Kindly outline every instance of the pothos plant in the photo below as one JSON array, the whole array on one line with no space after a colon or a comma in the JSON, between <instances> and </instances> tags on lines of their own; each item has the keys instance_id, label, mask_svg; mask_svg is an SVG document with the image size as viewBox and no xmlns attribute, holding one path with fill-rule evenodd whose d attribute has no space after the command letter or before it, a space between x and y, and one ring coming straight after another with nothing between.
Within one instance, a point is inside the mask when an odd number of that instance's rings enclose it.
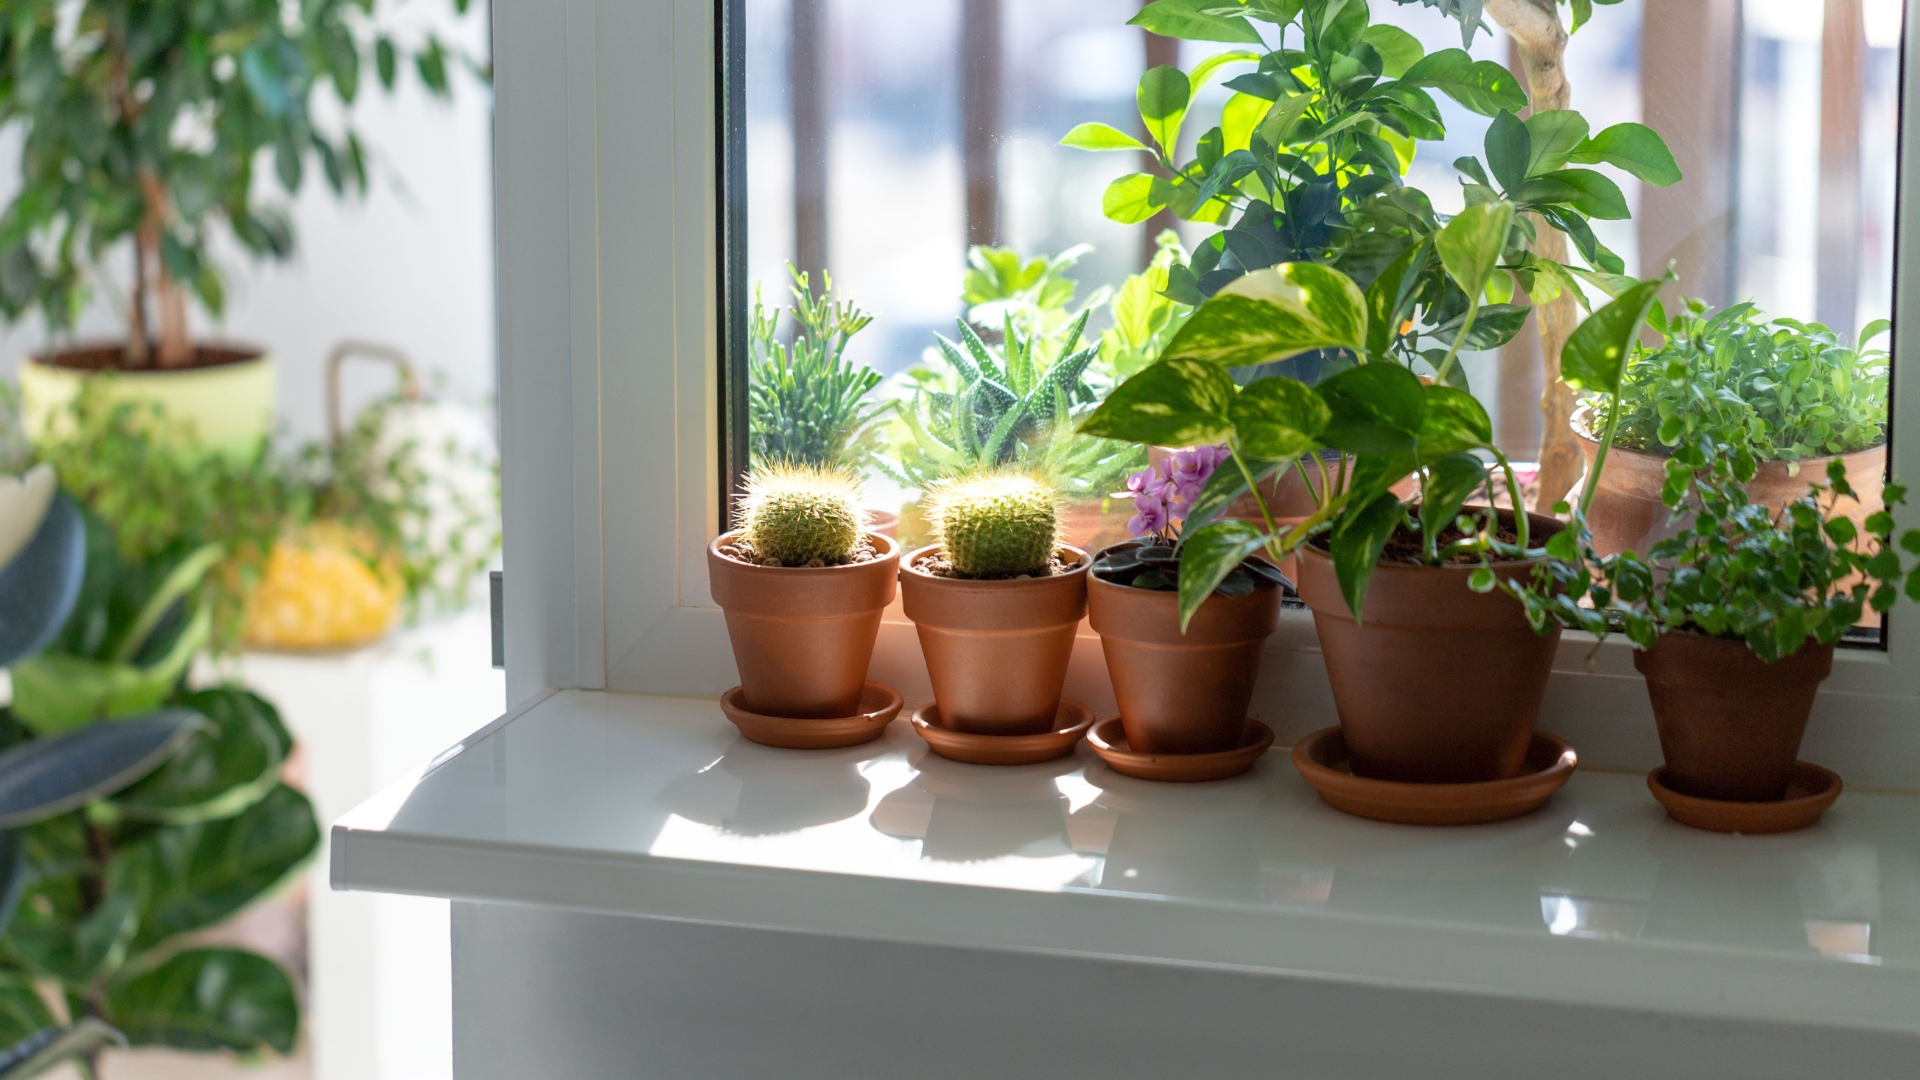
<instances>
[{"instance_id":1,"label":"pothos plant","mask_svg":"<svg viewBox=\"0 0 1920 1080\"><path fill-rule=\"evenodd\" d=\"M1383 274L1368 291L1334 268L1294 262L1244 275L1197 309L1158 362L1125 382L1081 426L1082 432L1151 445L1226 444L1232 468L1217 468L1187 510L1180 542L1178 576L1182 625L1246 557L1263 548L1276 561L1324 532L1343 596L1358 619L1373 568L1396 533L1410 537L1422 566L1536 555L1526 515L1515 514L1509 531L1491 508L1496 474L1518 504L1520 487L1511 465L1495 445L1488 412L1471 394L1443 382L1425 383L1395 358L1395 344L1418 332L1397 317L1396 278ZM1583 324L1568 347L1570 381L1611 392L1661 283L1638 284ZM1436 236L1435 251L1455 285L1471 298L1482 295L1507 237L1513 207L1504 202L1470 206ZM1228 370L1324 349L1342 349L1360 360L1314 387L1286 376L1267 376L1238 387ZM1278 526L1259 489L1261 480L1297 465L1317 508L1293 526ZM1226 506L1251 491L1259 505L1262 521L1215 520ZM1418 478L1418 504L1404 505L1390 487L1409 474ZM1462 513L1469 499L1482 492L1488 507ZM1321 450L1339 452L1331 469Z\"/></svg>"},{"instance_id":2,"label":"pothos plant","mask_svg":"<svg viewBox=\"0 0 1920 1080\"><path fill-rule=\"evenodd\" d=\"M1165 36L1254 46L1216 53L1185 73L1168 65L1149 70L1138 83L1137 104L1146 143L1106 124L1081 123L1062 142L1084 149L1149 152L1158 169L1120 177L1108 187L1102 206L1112 220L1138 223L1165 209L1190 221L1222 226L1197 247L1190 266L1170 273L1167 295L1196 305L1250 270L1309 261L1334 266L1365 289L1385 275L1395 281L1388 307L1375 313L1383 329L1419 309L1428 338L1388 335L1387 345L1401 361L1463 386L1463 373L1440 363L1461 345L1483 350L1509 341L1524 326L1529 309L1511 304L1518 289L1539 305L1569 293L1584 302L1575 274L1618 275L1624 264L1596 238L1589 220L1627 218L1630 210L1616 181L1584 165L1609 164L1657 186L1677 182L1681 176L1664 141L1644 124L1618 124L1594 134L1578 112L1553 108L1519 120L1529 97L1508 69L1454 48L1428 54L1413 36L1394 26L1371 23L1365 0L1156 0L1130 21ZM1426 194L1403 181L1420 143L1446 137L1435 90L1492 119L1484 157L1457 160L1467 206L1509 203L1514 211L1498 262L1505 273L1488 283L1485 300L1460 288L1437 256L1435 241L1446 221ZM1180 137L1195 95L1210 80L1245 64L1253 67L1225 81L1231 91L1218 124L1199 136L1188 159ZM1574 268L1533 253L1528 246L1542 226L1566 233L1589 265ZM1360 359L1357 353L1325 355L1313 350L1291 372L1309 377L1331 374Z\"/></svg>"}]
</instances>

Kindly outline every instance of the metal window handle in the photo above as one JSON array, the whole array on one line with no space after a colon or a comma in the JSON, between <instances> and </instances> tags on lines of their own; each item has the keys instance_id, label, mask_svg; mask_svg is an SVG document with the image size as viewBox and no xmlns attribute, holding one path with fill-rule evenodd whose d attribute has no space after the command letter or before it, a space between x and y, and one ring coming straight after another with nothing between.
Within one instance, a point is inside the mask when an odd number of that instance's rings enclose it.
<instances>
[{"instance_id":1,"label":"metal window handle","mask_svg":"<svg viewBox=\"0 0 1920 1080\"><path fill-rule=\"evenodd\" d=\"M366 341L342 340L331 350L326 363L326 406L329 438L337 446L345 435L342 416L341 373L346 361L354 356L384 362L392 366L399 375L399 391L405 402L416 403L422 399L421 388L413 366L407 354L395 347Z\"/></svg>"}]
</instances>

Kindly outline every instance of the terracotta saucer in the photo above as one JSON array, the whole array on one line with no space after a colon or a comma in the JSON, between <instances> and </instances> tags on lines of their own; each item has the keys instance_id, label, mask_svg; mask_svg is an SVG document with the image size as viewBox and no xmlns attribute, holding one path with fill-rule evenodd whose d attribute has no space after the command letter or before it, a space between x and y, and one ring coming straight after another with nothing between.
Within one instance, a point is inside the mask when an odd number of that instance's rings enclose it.
<instances>
[{"instance_id":1,"label":"terracotta saucer","mask_svg":"<svg viewBox=\"0 0 1920 1080\"><path fill-rule=\"evenodd\" d=\"M1130 750L1120 717L1115 716L1094 725L1086 738L1098 755L1116 772L1139 779L1168 782L1192 782L1225 779L1248 771L1272 745L1275 733L1265 724L1250 718L1245 722L1239 746L1232 750L1202 754L1155 754Z\"/></svg>"},{"instance_id":2,"label":"terracotta saucer","mask_svg":"<svg viewBox=\"0 0 1920 1080\"><path fill-rule=\"evenodd\" d=\"M901 695L889 687L867 681L860 702L860 713L849 717L822 719L801 719L765 716L747 711L739 706L740 687L736 686L723 694L719 702L727 718L748 740L768 746L797 749L823 749L858 745L879 737L904 705Z\"/></svg>"},{"instance_id":3,"label":"terracotta saucer","mask_svg":"<svg viewBox=\"0 0 1920 1080\"><path fill-rule=\"evenodd\" d=\"M988 735L953 731L942 726L937 703L930 703L915 711L911 717L912 726L937 754L953 760L980 765L1024 765L1047 761L1067 755L1092 726L1094 715L1090 707L1063 698L1059 704L1052 731L1034 735Z\"/></svg>"},{"instance_id":4,"label":"terracotta saucer","mask_svg":"<svg viewBox=\"0 0 1920 1080\"><path fill-rule=\"evenodd\" d=\"M1573 775L1578 757L1565 741L1547 732L1535 732L1521 775L1511 779L1471 783L1429 784L1371 779L1354 776L1341 729L1336 726L1318 730L1299 741L1292 749L1292 759L1299 772L1327 803L1345 812L1374 820L1411 825L1463 825L1499 821L1526 815L1542 806Z\"/></svg>"},{"instance_id":5,"label":"terracotta saucer","mask_svg":"<svg viewBox=\"0 0 1920 1080\"><path fill-rule=\"evenodd\" d=\"M1840 777L1826 768L1799 760L1795 765L1786 797L1780 801L1756 802L1721 801L1683 794L1665 786L1664 766L1649 773L1646 781L1655 799L1661 803L1674 820L1697 829L1726 833L1763 834L1793 831L1813 825L1840 795L1843 787Z\"/></svg>"}]
</instances>

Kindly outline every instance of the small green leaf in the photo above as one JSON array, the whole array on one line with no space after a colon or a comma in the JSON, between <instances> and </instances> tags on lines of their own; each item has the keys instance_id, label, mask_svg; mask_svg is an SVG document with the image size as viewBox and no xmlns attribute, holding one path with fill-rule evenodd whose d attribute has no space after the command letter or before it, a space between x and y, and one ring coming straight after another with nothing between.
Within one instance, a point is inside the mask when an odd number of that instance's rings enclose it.
<instances>
[{"instance_id":1,"label":"small green leaf","mask_svg":"<svg viewBox=\"0 0 1920 1080\"><path fill-rule=\"evenodd\" d=\"M1496 577L1490 568L1482 567L1474 570L1469 577L1469 588L1476 593L1488 593L1496 586Z\"/></svg>"},{"instance_id":2,"label":"small green leaf","mask_svg":"<svg viewBox=\"0 0 1920 1080\"><path fill-rule=\"evenodd\" d=\"M1508 194L1516 192L1527 177L1532 154L1529 128L1511 112L1503 109L1494 118L1485 137L1485 148L1487 164L1494 178Z\"/></svg>"},{"instance_id":3,"label":"small green leaf","mask_svg":"<svg viewBox=\"0 0 1920 1080\"><path fill-rule=\"evenodd\" d=\"M1399 27L1384 23L1369 25L1362 35L1362 40L1373 47L1383 61L1383 74L1389 79L1400 79L1410 67L1424 58L1425 50L1416 37Z\"/></svg>"},{"instance_id":4,"label":"small green leaf","mask_svg":"<svg viewBox=\"0 0 1920 1080\"><path fill-rule=\"evenodd\" d=\"M1181 446L1221 442L1230 436L1233 427L1227 414L1237 389L1223 368L1203 360L1172 358L1154 363L1120 385L1078 428L1081 433L1151 445Z\"/></svg>"},{"instance_id":5,"label":"small green leaf","mask_svg":"<svg viewBox=\"0 0 1920 1080\"><path fill-rule=\"evenodd\" d=\"M1060 141L1060 145L1093 151L1126 150L1148 150L1147 146L1131 135L1103 123L1089 122L1077 125Z\"/></svg>"},{"instance_id":6,"label":"small green leaf","mask_svg":"<svg viewBox=\"0 0 1920 1080\"><path fill-rule=\"evenodd\" d=\"M1447 49L1427 55L1408 69L1399 80L1402 85L1434 88L1439 90L1470 110L1491 117L1504 109L1516 113L1526 107L1528 99L1517 78L1503 66L1491 61L1475 61L1463 49Z\"/></svg>"},{"instance_id":7,"label":"small green leaf","mask_svg":"<svg viewBox=\"0 0 1920 1080\"><path fill-rule=\"evenodd\" d=\"M1548 110L1531 115L1524 123L1530 137L1531 153L1524 177L1537 177L1561 168L1568 163L1576 149L1588 138L1589 125L1583 116L1572 110Z\"/></svg>"},{"instance_id":8,"label":"small green leaf","mask_svg":"<svg viewBox=\"0 0 1920 1080\"><path fill-rule=\"evenodd\" d=\"M1682 173L1664 139L1650 127L1636 123L1622 123L1607 128L1581 143L1570 156L1569 160L1583 164L1610 164L1654 186L1666 187L1681 181Z\"/></svg>"},{"instance_id":9,"label":"small green leaf","mask_svg":"<svg viewBox=\"0 0 1920 1080\"><path fill-rule=\"evenodd\" d=\"M1178 586L1181 630L1184 635L1193 615L1220 584L1240 563L1272 539L1251 522L1229 519L1211 524L1184 537L1181 546Z\"/></svg>"},{"instance_id":10,"label":"small green leaf","mask_svg":"<svg viewBox=\"0 0 1920 1080\"><path fill-rule=\"evenodd\" d=\"M1460 452L1447 454L1427 463L1427 475L1421 487L1422 495L1419 517L1425 544L1431 550L1437 536L1452 523L1466 501L1487 485L1488 473L1485 464L1472 454Z\"/></svg>"},{"instance_id":11,"label":"small green leaf","mask_svg":"<svg viewBox=\"0 0 1920 1080\"><path fill-rule=\"evenodd\" d=\"M1466 207L1436 236L1435 247L1449 275L1470 298L1478 298L1483 292L1504 250L1513 214L1512 204L1503 201Z\"/></svg>"},{"instance_id":12,"label":"small green leaf","mask_svg":"<svg viewBox=\"0 0 1920 1080\"><path fill-rule=\"evenodd\" d=\"M1175 67L1163 65L1149 69L1139 80L1136 97L1139 113L1147 132L1167 154L1171 154L1178 142L1180 129L1190 100L1189 76Z\"/></svg>"},{"instance_id":13,"label":"small green leaf","mask_svg":"<svg viewBox=\"0 0 1920 1080\"><path fill-rule=\"evenodd\" d=\"M391 39L383 36L376 40L375 51L377 74L384 89L391 91L394 87L397 76L398 64L397 50Z\"/></svg>"},{"instance_id":14,"label":"small green leaf","mask_svg":"<svg viewBox=\"0 0 1920 1080\"><path fill-rule=\"evenodd\" d=\"M1258 45L1263 43L1259 34L1243 16L1218 13L1230 6L1219 0L1153 0L1127 23L1162 36L1185 40L1234 42Z\"/></svg>"},{"instance_id":15,"label":"small green leaf","mask_svg":"<svg viewBox=\"0 0 1920 1080\"><path fill-rule=\"evenodd\" d=\"M1108 219L1125 224L1136 224L1147 220L1166 207L1172 190L1165 180L1144 173L1137 173L1120 177L1109 184L1103 196L1103 212Z\"/></svg>"}]
</instances>

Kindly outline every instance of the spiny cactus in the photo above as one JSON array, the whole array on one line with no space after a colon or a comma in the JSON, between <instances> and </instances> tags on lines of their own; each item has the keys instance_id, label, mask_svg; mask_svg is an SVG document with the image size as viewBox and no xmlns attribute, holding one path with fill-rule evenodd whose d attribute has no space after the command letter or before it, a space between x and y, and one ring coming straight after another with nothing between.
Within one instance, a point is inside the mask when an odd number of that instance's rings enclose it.
<instances>
[{"instance_id":1,"label":"spiny cactus","mask_svg":"<svg viewBox=\"0 0 1920 1080\"><path fill-rule=\"evenodd\" d=\"M969 579L1044 572L1058 544L1056 493L1051 486L1031 476L1018 473L989 473L944 483L934 491L930 516L936 535L955 574Z\"/></svg>"},{"instance_id":2,"label":"spiny cactus","mask_svg":"<svg viewBox=\"0 0 1920 1080\"><path fill-rule=\"evenodd\" d=\"M858 480L843 471L803 465L775 464L756 467L748 479L747 491L738 508L735 524L759 561L783 566L836 565L847 562L858 548L866 517L859 508L860 492Z\"/></svg>"}]
</instances>

